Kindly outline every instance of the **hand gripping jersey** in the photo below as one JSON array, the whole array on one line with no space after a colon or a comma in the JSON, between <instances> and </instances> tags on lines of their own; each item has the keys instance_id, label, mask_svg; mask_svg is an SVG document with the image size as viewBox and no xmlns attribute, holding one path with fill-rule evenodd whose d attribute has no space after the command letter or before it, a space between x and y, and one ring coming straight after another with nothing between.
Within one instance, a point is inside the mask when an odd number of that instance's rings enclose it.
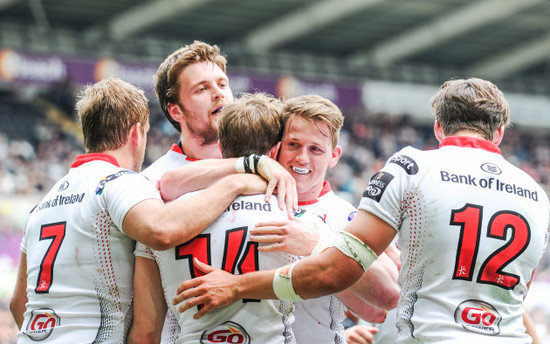
<instances>
[{"instance_id":1,"label":"hand gripping jersey","mask_svg":"<svg viewBox=\"0 0 550 344\"><path fill-rule=\"evenodd\" d=\"M222 215L198 236L187 242L165 251L156 251L138 243L135 254L142 257L156 260L161 275L162 283L169 311L178 319L182 330L175 343L252 343L271 344L296 343L292 329L293 319L293 302L276 300L243 300L226 307L214 311L197 320L192 318L197 309L179 313L171 301L176 295L177 289L182 282L199 276L192 263L194 258L213 266L235 274L240 274L252 271L274 269L296 261L295 257L282 252L258 252L258 244L249 241L249 229L261 221L288 219L287 212L279 209L276 197L272 197L270 203L265 203L265 195L238 196ZM190 193L181 197L190 197L197 193Z\"/></svg>"},{"instance_id":2,"label":"hand gripping jersey","mask_svg":"<svg viewBox=\"0 0 550 344\"><path fill-rule=\"evenodd\" d=\"M105 154L87 154L78 156L67 175L57 182L40 203L34 208L29 217L21 247L27 258L27 291L28 301L21 331L18 335L18 343L123 343L132 318L131 305L133 290L134 251L135 242L122 231L123 220L129 210L136 204L146 199L160 199L158 193L144 177L134 172L120 168L113 157Z\"/></svg>"},{"instance_id":3,"label":"hand gripping jersey","mask_svg":"<svg viewBox=\"0 0 550 344\"><path fill-rule=\"evenodd\" d=\"M156 188L158 182L166 171L183 166L197 160L186 156L182 150L179 144L173 144L170 150L164 155L159 158L148 167L141 172L141 174L148 178L154 187ZM165 322L163 328L161 340L161 344L173 344L179 334L180 330L178 320L173 316L171 312L167 312Z\"/></svg>"},{"instance_id":4,"label":"hand gripping jersey","mask_svg":"<svg viewBox=\"0 0 550 344\"><path fill-rule=\"evenodd\" d=\"M497 146L488 141L463 137L448 137L442 141L439 150L421 151L408 147L393 155L382 170L372 177L359 207L378 216L399 232L398 246L401 250L402 267L399 278L401 289L397 319L398 343L462 343L466 342L501 343L530 343L531 339L525 333L522 318L522 302L527 292L527 284L545 249L548 240L549 204L546 194L528 175L505 160Z\"/></svg>"},{"instance_id":5,"label":"hand gripping jersey","mask_svg":"<svg viewBox=\"0 0 550 344\"><path fill-rule=\"evenodd\" d=\"M317 344L331 344L346 343L343 324L342 323L345 318L344 312L347 308L338 300L336 296L329 295L323 297L296 302L296 306L294 331L296 335L297 343L302 344L314 343ZM334 233L341 231L354 216L357 211L350 203L339 197L332 191L329 183L325 181L321 194L316 201L308 202L303 202L299 203L299 207L307 213L312 212L322 217L330 230Z\"/></svg>"}]
</instances>

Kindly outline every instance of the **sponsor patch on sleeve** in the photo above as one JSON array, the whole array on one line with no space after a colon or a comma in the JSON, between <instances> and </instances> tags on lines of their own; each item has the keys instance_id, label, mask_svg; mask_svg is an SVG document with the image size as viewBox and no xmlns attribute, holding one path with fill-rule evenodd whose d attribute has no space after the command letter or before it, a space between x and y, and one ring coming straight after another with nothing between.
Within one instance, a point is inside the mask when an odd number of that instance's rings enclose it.
<instances>
[{"instance_id":1,"label":"sponsor patch on sleeve","mask_svg":"<svg viewBox=\"0 0 550 344\"><path fill-rule=\"evenodd\" d=\"M393 175L387 172L377 172L371 179L364 193L363 192L363 197L367 197L372 199L377 202L379 202L389 183L394 179Z\"/></svg>"},{"instance_id":2,"label":"sponsor patch on sleeve","mask_svg":"<svg viewBox=\"0 0 550 344\"><path fill-rule=\"evenodd\" d=\"M96 189L96 195L101 195L105 187L106 183L115 179L125 174L135 174L136 172L129 170L122 170L118 172L110 175L106 177L102 180L99 183Z\"/></svg>"},{"instance_id":3,"label":"sponsor patch on sleeve","mask_svg":"<svg viewBox=\"0 0 550 344\"><path fill-rule=\"evenodd\" d=\"M391 158L390 157L389 163L393 163L403 168L408 175L414 175L419 172L418 171L419 169L417 164L415 160L406 155L396 155Z\"/></svg>"}]
</instances>

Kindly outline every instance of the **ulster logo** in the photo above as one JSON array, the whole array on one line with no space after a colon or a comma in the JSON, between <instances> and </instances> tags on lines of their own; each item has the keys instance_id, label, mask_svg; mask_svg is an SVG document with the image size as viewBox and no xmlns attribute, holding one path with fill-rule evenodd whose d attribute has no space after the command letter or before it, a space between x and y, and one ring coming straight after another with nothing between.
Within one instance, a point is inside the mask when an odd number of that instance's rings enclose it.
<instances>
[{"instance_id":1,"label":"ulster logo","mask_svg":"<svg viewBox=\"0 0 550 344\"><path fill-rule=\"evenodd\" d=\"M502 170L496 165L492 163L485 163L480 166L483 171L496 175L500 175L502 172Z\"/></svg>"}]
</instances>

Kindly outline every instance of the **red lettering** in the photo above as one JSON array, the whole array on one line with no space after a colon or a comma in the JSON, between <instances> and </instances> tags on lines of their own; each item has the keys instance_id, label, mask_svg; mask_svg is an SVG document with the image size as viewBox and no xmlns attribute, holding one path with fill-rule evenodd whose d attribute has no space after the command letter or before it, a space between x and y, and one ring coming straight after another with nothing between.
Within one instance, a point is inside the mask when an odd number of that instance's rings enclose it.
<instances>
[{"instance_id":1,"label":"red lettering","mask_svg":"<svg viewBox=\"0 0 550 344\"><path fill-rule=\"evenodd\" d=\"M491 326L493 324L497 317L493 314L480 308L466 307L462 313L462 319L465 323L476 325L482 323L487 326Z\"/></svg>"},{"instance_id":2,"label":"red lettering","mask_svg":"<svg viewBox=\"0 0 550 344\"><path fill-rule=\"evenodd\" d=\"M31 330L41 330L47 328L51 328L55 327L56 323L55 318L50 317L44 314L40 314L35 317L35 318L31 325ZM48 319L43 319L43 318L47 318Z\"/></svg>"},{"instance_id":3,"label":"red lettering","mask_svg":"<svg viewBox=\"0 0 550 344\"><path fill-rule=\"evenodd\" d=\"M236 344L245 342L245 337L240 333L233 333L229 330L219 330L211 333L207 336L207 340L213 343L232 343Z\"/></svg>"},{"instance_id":4,"label":"red lettering","mask_svg":"<svg viewBox=\"0 0 550 344\"><path fill-rule=\"evenodd\" d=\"M207 338L210 341L214 343L220 343L225 341L226 340L226 336L223 334L232 333L228 330L218 330L220 331L215 331L209 334Z\"/></svg>"}]
</instances>

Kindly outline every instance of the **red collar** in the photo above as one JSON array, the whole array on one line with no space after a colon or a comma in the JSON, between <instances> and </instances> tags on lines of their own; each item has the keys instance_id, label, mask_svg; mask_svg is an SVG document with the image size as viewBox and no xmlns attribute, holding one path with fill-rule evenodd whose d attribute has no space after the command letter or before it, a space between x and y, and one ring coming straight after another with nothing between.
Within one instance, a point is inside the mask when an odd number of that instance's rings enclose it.
<instances>
[{"instance_id":1,"label":"red collar","mask_svg":"<svg viewBox=\"0 0 550 344\"><path fill-rule=\"evenodd\" d=\"M316 199L308 201L298 202L298 205L301 206L310 205L318 202L320 197L324 196L326 194L331 191L331 186L329 182L324 180L322 189L319 195Z\"/></svg>"},{"instance_id":2,"label":"red collar","mask_svg":"<svg viewBox=\"0 0 550 344\"><path fill-rule=\"evenodd\" d=\"M88 154L84 154L76 156L75 161L72 163L71 168L75 168L80 166L88 162L99 160L100 161L105 161L114 165L118 167L121 167L116 159L116 158L111 155L103 153L90 153Z\"/></svg>"},{"instance_id":3,"label":"red collar","mask_svg":"<svg viewBox=\"0 0 550 344\"><path fill-rule=\"evenodd\" d=\"M192 158L186 155L185 154L182 149L180 145L181 144L173 144L171 148L171 151L184 155L186 160L191 161L197 161L201 159Z\"/></svg>"},{"instance_id":4,"label":"red collar","mask_svg":"<svg viewBox=\"0 0 550 344\"><path fill-rule=\"evenodd\" d=\"M440 148L444 146L455 146L469 148L477 148L485 150L494 153L501 154L500 148L495 144L487 140L472 137L462 136L451 136L443 139L438 147Z\"/></svg>"}]
</instances>

